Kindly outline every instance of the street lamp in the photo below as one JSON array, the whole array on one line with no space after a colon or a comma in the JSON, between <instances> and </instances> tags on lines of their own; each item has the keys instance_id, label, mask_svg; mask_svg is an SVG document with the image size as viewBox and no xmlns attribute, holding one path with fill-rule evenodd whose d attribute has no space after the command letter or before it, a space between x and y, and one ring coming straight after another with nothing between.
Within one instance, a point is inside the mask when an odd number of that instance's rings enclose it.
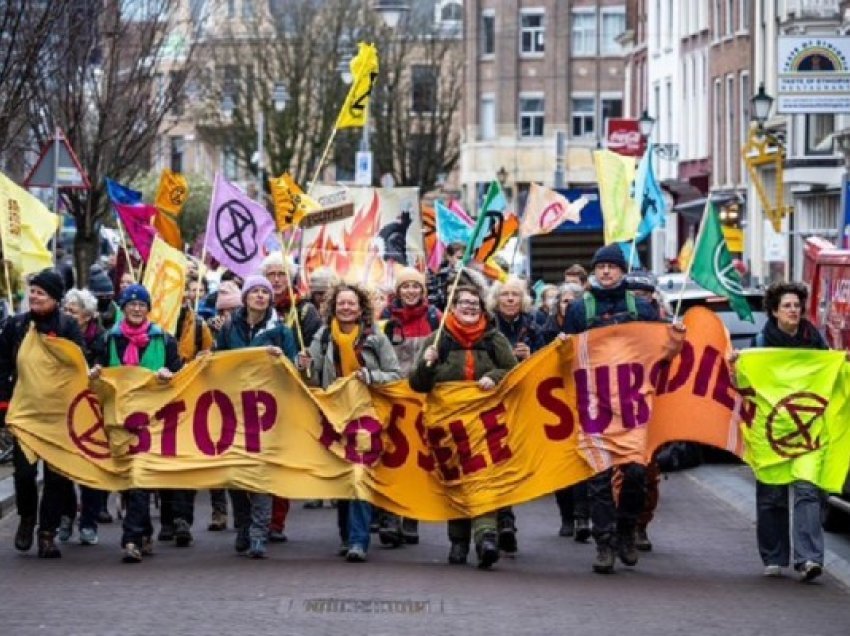
<instances>
[{"instance_id":1,"label":"street lamp","mask_svg":"<svg viewBox=\"0 0 850 636\"><path fill-rule=\"evenodd\" d=\"M285 109L289 98L288 92L285 84L279 82L275 84L272 96L275 111L278 113L282 113Z\"/></svg>"},{"instance_id":2,"label":"street lamp","mask_svg":"<svg viewBox=\"0 0 850 636\"><path fill-rule=\"evenodd\" d=\"M758 93L751 98L753 118L761 129L768 118L774 98L765 92L764 82L761 82L759 88Z\"/></svg>"},{"instance_id":3,"label":"street lamp","mask_svg":"<svg viewBox=\"0 0 850 636\"><path fill-rule=\"evenodd\" d=\"M499 170L496 174L499 183L504 189L508 177L508 173L504 166L501 166Z\"/></svg>"},{"instance_id":4,"label":"street lamp","mask_svg":"<svg viewBox=\"0 0 850 636\"><path fill-rule=\"evenodd\" d=\"M392 29L396 28L401 19L410 9L409 4L395 0L375 0L372 5L374 10L380 14L383 19L386 26Z\"/></svg>"},{"instance_id":5,"label":"street lamp","mask_svg":"<svg viewBox=\"0 0 850 636\"><path fill-rule=\"evenodd\" d=\"M644 110L638 121L640 135L647 140L651 136L656 122L655 118L650 116L647 110Z\"/></svg>"}]
</instances>

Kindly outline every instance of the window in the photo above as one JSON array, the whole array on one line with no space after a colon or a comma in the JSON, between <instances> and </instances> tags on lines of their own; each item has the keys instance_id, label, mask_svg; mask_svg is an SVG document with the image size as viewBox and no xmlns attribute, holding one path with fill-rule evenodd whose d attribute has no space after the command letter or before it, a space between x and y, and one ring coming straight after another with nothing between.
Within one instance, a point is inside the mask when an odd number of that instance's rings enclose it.
<instances>
[{"instance_id":1,"label":"window","mask_svg":"<svg viewBox=\"0 0 850 636\"><path fill-rule=\"evenodd\" d=\"M828 137L835 131L835 122L833 114L809 114L805 116L805 151L807 155L830 155L833 151L833 143L828 141Z\"/></svg>"},{"instance_id":2,"label":"window","mask_svg":"<svg viewBox=\"0 0 850 636\"><path fill-rule=\"evenodd\" d=\"M602 54L617 55L622 54L622 47L615 39L625 31L626 19L624 9L602 10L602 31L601 44Z\"/></svg>"},{"instance_id":3,"label":"window","mask_svg":"<svg viewBox=\"0 0 850 636\"><path fill-rule=\"evenodd\" d=\"M745 32L749 30L751 0L739 0L739 29Z\"/></svg>"},{"instance_id":4,"label":"window","mask_svg":"<svg viewBox=\"0 0 850 636\"><path fill-rule=\"evenodd\" d=\"M725 135L725 146L726 176L725 183L730 184L734 182L733 167L735 162L733 161L735 145L734 134L736 129L735 118L736 107L735 94L735 77L729 74L726 78L726 118L727 116Z\"/></svg>"},{"instance_id":5,"label":"window","mask_svg":"<svg viewBox=\"0 0 850 636\"><path fill-rule=\"evenodd\" d=\"M437 101L437 75L436 70L433 66L421 65L414 65L412 68L412 110L416 113L429 113L436 111Z\"/></svg>"},{"instance_id":6,"label":"window","mask_svg":"<svg viewBox=\"0 0 850 636\"><path fill-rule=\"evenodd\" d=\"M441 7L440 18L442 22L458 22L463 20L463 10L460 2L447 2Z\"/></svg>"},{"instance_id":7,"label":"window","mask_svg":"<svg viewBox=\"0 0 850 636\"><path fill-rule=\"evenodd\" d=\"M233 101L234 106L239 103L240 85L240 76L239 67L235 65L224 65L221 71L222 94L230 96Z\"/></svg>"},{"instance_id":8,"label":"window","mask_svg":"<svg viewBox=\"0 0 850 636\"><path fill-rule=\"evenodd\" d=\"M667 19L666 24L666 30L664 37L666 48L672 47L672 45L676 31L674 24L674 20L673 1L677 2L681 0L668 0L666 7L667 14L666 15Z\"/></svg>"},{"instance_id":9,"label":"window","mask_svg":"<svg viewBox=\"0 0 850 636\"><path fill-rule=\"evenodd\" d=\"M655 31L654 36L655 46L656 50L661 48L662 20L662 5L661 0L655 0Z\"/></svg>"},{"instance_id":10,"label":"window","mask_svg":"<svg viewBox=\"0 0 850 636\"><path fill-rule=\"evenodd\" d=\"M225 147L222 153L222 170L226 179L232 181L238 179L238 161L237 154L234 148L230 147Z\"/></svg>"},{"instance_id":11,"label":"window","mask_svg":"<svg viewBox=\"0 0 850 636\"><path fill-rule=\"evenodd\" d=\"M538 137L542 137L544 132L544 100L542 96L521 96L519 100L520 119L520 136L523 138Z\"/></svg>"},{"instance_id":12,"label":"window","mask_svg":"<svg viewBox=\"0 0 850 636\"><path fill-rule=\"evenodd\" d=\"M666 119L666 141L674 141L675 136L673 128L673 89L671 80L667 80L665 83L665 111L664 115Z\"/></svg>"},{"instance_id":13,"label":"window","mask_svg":"<svg viewBox=\"0 0 850 636\"><path fill-rule=\"evenodd\" d=\"M739 96L740 109L739 136L741 147L746 141L749 133L750 111L750 100L751 96L749 82L749 74L745 72L740 73ZM739 181L743 181L744 176L743 159L739 163Z\"/></svg>"},{"instance_id":14,"label":"window","mask_svg":"<svg viewBox=\"0 0 850 636\"><path fill-rule=\"evenodd\" d=\"M725 13L725 20L726 34L731 36L734 32L734 18L735 0L727 0L726 4Z\"/></svg>"},{"instance_id":15,"label":"window","mask_svg":"<svg viewBox=\"0 0 850 636\"><path fill-rule=\"evenodd\" d=\"M602 131L606 130L606 123L609 118L620 118L623 114L623 101L622 97L619 96L615 97L602 97L601 101L602 111Z\"/></svg>"},{"instance_id":16,"label":"window","mask_svg":"<svg viewBox=\"0 0 850 636\"><path fill-rule=\"evenodd\" d=\"M227 3L227 18L231 18L235 17L235 0L228 0Z\"/></svg>"},{"instance_id":17,"label":"window","mask_svg":"<svg viewBox=\"0 0 850 636\"><path fill-rule=\"evenodd\" d=\"M169 90L172 99L171 114L177 117L184 115L184 73L180 71L172 71L169 71Z\"/></svg>"},{"instance_id":18,"label":"window","mask_svg":"<svg viewBox=\"0 0 850 636\"><path fill-rule=\"evenodd\" d=\"M595 135L595 117L596 111L595 98L591 97L573 97L571 101L571 129L573 137L591 137Z\"/></svg>"},{"instance_id":19,"label":"window","mask_svg":"<svg viewBox=\"0 0 850 636\"><path fill-rule=\"evenodd\" d=\"M495 15L491 13L486 15L486 13L482 15L481 28L481 55L491 55L495 54Z\"/></svg>"},{"instance_id":20,"label":"window","mask_svg":"<svg viewBox=\"0 0 850 636\"><path fill-rule=\"evenodd\" d=\"M181 136L172 136L170 139L170 169L174 172L183 173L183 158L185 150L185 139Z\"/></svg>"},{"instance_id":21,"label":"window","mask_svg":"<svg viewBox=\"0 0 850 636\"><path fill-rule=\"evenodd\" d=\"M496 121L495 98L492 96L482 96L480 104L480 111L479 134L481 140L491 140L496 138Z\"/></svg>"},{"instance_id":22,"label":"window","mask_svg":"<svg viewBox=\"0 0 850 636\"><path fill-rule=\"evenodd\" d=\"M713 5L712 26L712 39L716 40L720 38L720 15L722 3L721 0L714 0L712 4Z\"/></svg>"},{"instance_id":23,"label":"window","mask_svg":"<svg viewBox=\"0 0 850 636\"><path fill-rule=\"evenodd\" d=\"M572 23L571 34L573 55L596 55L596 16L594 11L581 11L573 10L571 15Z\"/></svg>"},{"instance_id":24,"label":"window","mask_svg":"<svg viewBox=\"0 0 850 636\"><path fill-rule=\"evenodd\" d=\"M721 81L719 78L714 80L713 111L712 148L712 161L713 167L712 172L713 180L715 185L721 183L720 174L720 129L722 105L721 97L722 89Z\"/></svg>"},{"instance_id":25,"label":"window","mask_svg":"<svg viewBox=\"0 0 850 636\"><path fill-rule=\"evenodd\" d=\"M247 19L251 19L255 18L254 4L253 0L242 0L242 18Z\"/></svg>"},{"instance_id":26,"label":"window","mask_svg":"<svg viewBox=\"0 0 850 636\"><path fill-rule=\"evenodd\" d=\"M520 45L520 52L526 54L536 54L544 52L544 15L542 11L536 10L532 12L524 10L521 14Z\"/></svg>"}]
</instances>

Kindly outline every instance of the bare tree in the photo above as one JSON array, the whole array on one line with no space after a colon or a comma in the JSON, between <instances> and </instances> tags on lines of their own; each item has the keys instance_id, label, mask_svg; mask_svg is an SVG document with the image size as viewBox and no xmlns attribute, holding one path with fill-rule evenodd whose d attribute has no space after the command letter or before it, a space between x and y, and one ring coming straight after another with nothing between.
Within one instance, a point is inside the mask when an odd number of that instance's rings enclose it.
<instances>
[{"instance_id":1,"label":"bare tree","mask_svg":"<svg viewBox=\"0 0 850 636\"><path fill-rule=\"evenodd\" d=\"M183 3L178 0L105 0L73 0L60 16L33 87L35 94L28 111L29 123L37 143L42 146L58 127L62 129L91 181L91 189L62 191L63 202L76 221L75 259L79 280L85 280L90 266L97 256L99 228L110 214L103 179L108 176L119 181L130 181L148 166L152 145L160 133L165 115L182 101L186 84L193 71L193 40L189 16L181 13Z\"/></svg>"}]
</instances>

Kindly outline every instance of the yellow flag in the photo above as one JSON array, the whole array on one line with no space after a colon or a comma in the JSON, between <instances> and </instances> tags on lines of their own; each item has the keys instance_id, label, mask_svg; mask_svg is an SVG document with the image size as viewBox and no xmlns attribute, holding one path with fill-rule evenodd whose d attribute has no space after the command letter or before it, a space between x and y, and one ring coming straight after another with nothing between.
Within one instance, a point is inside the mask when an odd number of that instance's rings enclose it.
<instances>
[{"instance_id":1,"label":"yellow flag","mask_svg":"<svg viewBox=\"0 0 850 636\"><path fill-rule=\"evenodd\" d=\"M633 157L628 157L606 150L600 150L593 153L599 189L604 228L604 240L606 245L616 242L633 241L641 220L640 210L636 201L632 198L631 191L635 175L635 161Z\"/></svg>"},{"instance_id":2,"label":"yellow flag","mask_svg":"<svg viewBox=\"0 0 850 636\"><path fill-rule=\"evenodd\" d=\"M170 246L157 235L154 240L146 267L143 283L150 293L151 297L150 320L172 334L175 332L184 294L188 263L184 254Z\"/></svg>"},{"instance_id":3,"label":"yellow flag","mask_svg":"<svg viewBox=\"0 0 850 636\"><path fill-rule=\"evenodd\" d=\"M4 208L1 216L3 220L0 224L3 233L4 249L6 249L7 229L11 250L7 259L13 262L23 275L39 271L53 264L52 254L46 247L47 242L55 235L59 222L59 217L50 211L34 196L0 173L0 205ZM12 235L15 229L15 211L19 216L19 239L17 255L15 253L15 239Z\"/></svg>"},{"instance_id":4,"label":"yellow flag","mask_svg":"<svg viewBox=\"0 0 850 636\"><path fill-rule=\"evenodd\" d=\"M679 251L677 258L680 271L687 272L694 253L694 242L692 238L688 238Z\"/></svg>"},{"instance_id":5,"label":"yellow flag","mask_svg":"<svg viewBox=\"0 0 850 636\"><path fill-rule=\"evenodd\" d=\"M7 183L12 183L0 172L0 238L2 245L3 259L14 264L20 264L21 252L22 228L20 202L13 192L7 187Z\"/></svg>"},{"instance_id":6,"label":"yellow flag","mask_svg":"<svg viewBox=\"0 0 850 636\"><path fill-rule=\"evenodd\" d=\"M355 127L363 127L366 122L369 97L378 74L379 64L377 50L374 45L360 42L358 46L358 54L351 60L350 67L353 80L351 87L338 117L336 128L341 129Z\"/></svg>"},{"instance_id":7,"label":"yellow flag","mask_svg":"<svg viewBox=\"0 0 850 636\"><path fill-rule=\"evenodd\" d=\"M294 226L299 225L305 214L322 208L316 201L305 193L295 181L289 173L283 173L280 177L270 179L271 192L274 205L276 228L281 232L289 230Z\"/></svg>"},{"instance_id":8,"label":"yellow flag","mask_svg":"<svg viewBox=\"0 0 850 636\"><path fill-rule=\"evenodd\" d=\"M182 174L173 172L169 169L163 169L155 201L155 205L159 210L164 211L177 216L181 213L189 194L189 190L187 180Z\"/></svg>"}]
</instances>

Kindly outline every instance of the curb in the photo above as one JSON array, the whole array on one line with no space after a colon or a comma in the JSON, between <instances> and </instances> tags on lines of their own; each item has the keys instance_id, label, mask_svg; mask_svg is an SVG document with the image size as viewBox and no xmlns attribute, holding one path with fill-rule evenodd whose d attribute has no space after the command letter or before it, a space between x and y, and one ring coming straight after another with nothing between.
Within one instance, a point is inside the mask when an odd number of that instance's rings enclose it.
<instances>
[{"instance_id":1,"label":"curb","mask_svg":"<svg viewBox=\"0 0 850 636\"><path fill-rule=\"evenodd\" d=\"M683 472L686 477L713 496L727 505L743 516L752 524L756 524L755 483L748 468L723 465L705 465ZM850 552L846 547L846 540L825 533L825 542L824 565L825 571L847 589L850 590ZM755 535L753 541L753 549L756 550Z\"/></svg>"},{"instance_id":2,"label":"curb","mask_svg":"<svg viewBox=\"0 0 850 636\"><path fill-rule=\"evenodd\" d=\"M10 476L0 479L0 519L3 519L15 512L15 505L14 488L12 476Z\"/></svg>"}]
</instances>

